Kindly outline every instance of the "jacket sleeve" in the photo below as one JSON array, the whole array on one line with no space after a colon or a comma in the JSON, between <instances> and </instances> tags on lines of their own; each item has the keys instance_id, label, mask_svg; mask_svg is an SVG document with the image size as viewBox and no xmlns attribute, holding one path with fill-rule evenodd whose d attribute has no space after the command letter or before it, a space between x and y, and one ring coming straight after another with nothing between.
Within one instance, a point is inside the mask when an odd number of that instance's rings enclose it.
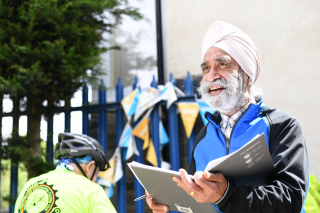
<instances>
[{"instance_id":1,"label":"jacket sleeve","mask_svg":"<svg viewBox=\"0 0 320 213\"><path fill-rule=\"evenodd\" d=\"M219 209L225 213L231 213L235 212L240 213L246 212L255 213L299 213L301 212L308 188L309 167L307 154L307 150L305 141L300 124L297 120L276 110L269 118L270 126L269 148L275 169L268 175L265 186L252 187L246 186L237 187L234 182L230 181L229 189L224 199L218 205Z\"/></svg>"}]
</instances>

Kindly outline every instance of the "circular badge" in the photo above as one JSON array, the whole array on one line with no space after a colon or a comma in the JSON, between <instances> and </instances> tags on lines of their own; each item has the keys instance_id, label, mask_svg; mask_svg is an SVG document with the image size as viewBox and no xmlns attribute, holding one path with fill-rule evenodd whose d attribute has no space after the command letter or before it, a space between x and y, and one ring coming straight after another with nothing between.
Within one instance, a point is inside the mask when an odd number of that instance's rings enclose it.
<instances>
[{"instance_id":1,"label":"circular badge","mask_svg":"<svg viewBox=\"0 0 320 213\"><path fill-rule=\"evenodd\" d=\"M54 213L55 212L59 212L59 209L55 207L55 202L57 199L55 195L55 191L51 188L53 187L48 185L44 183L36 186L35 186L26 192L22 203L21 212L26 213L48 213L52 210L55 209Z\"/></svg>"}]
</instances>

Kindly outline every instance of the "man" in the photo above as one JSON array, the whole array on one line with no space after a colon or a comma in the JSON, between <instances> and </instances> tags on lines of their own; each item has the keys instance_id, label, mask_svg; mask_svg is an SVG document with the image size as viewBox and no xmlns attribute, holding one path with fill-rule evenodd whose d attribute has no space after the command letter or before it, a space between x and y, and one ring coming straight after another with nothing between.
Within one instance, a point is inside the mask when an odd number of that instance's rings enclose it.
<instances>
[{"instance_id":1,"label":"man","mask_svg":"<svg viewBox=\"0 0 320 213\"><path fill-rule=\"evenodd\" d=\"M59 140L56 146L55 155L55 159L59 159L55 170L31 179L26 183L16 202L15 209L15 213L26 212L30 213L49 212L58 213L62 212L83 213L117 213L101 186L95 183L97 180L97 175L99 171L104 171L108 169L109 165L101 145L94 139L85 135L74 134L70 133L60 133Z\"/></svg>"},{"instance_id":2,"label":"man","mask_svg":"<svg viewBox=\"0 0 320 213\"><path fill-rule=\"evenodd\" d=\"M252 40L244 33L235 27L224 22L217 21L207 31L202 44L202 61L203 78L198 90L205 102L217 110L214 114L206 113L205 117L209 122L197 136L188 173L195 175L195 183L188 177L186 170L180 169L181 178L172 179L191 196L200 203L208 202L213 203L217 211L227 213L258 212L264 213L305 212L303 207L308 189L309 168L306 145L300 124L296 119L277 110L266 107L262 100L261 96L256 96L257 91L253 85L257 79L260 71L260 60L258 52ZM202 172L209 161L229 154L237 150L258 134L265 134L274 166L274 170L268 175L264 185L256 187L244 186L238 186L232 181L226 180L222 174ZM149 206L156 212L167 212L167 206L156 204L148 194L147 201Z\"/></svg>"}]
</instances>

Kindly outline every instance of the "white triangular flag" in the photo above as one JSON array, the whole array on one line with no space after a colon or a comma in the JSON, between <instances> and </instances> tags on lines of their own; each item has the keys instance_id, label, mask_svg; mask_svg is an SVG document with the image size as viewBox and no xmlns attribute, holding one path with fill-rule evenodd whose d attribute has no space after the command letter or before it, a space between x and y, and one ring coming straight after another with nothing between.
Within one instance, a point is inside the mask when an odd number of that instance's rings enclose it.
<instances>
[{"instance_id":1,"label":"white triangular flag","mask_svg":"<svg viewBox=\"0 0 320 213\"><path fill-rule=\"evenodd\" d=\"M131 117L136 111L137 106L139 98L139 97L141 93L139 88L138 88L133 91L121 101L121 104L126 115L128 120L130 121Z\"/></svg>"},{"instance_id":2,"label":"white triangular flag","mask_svg":"<svg viewBox=\"0 0 320 213\"><path fill-rule=\"evenodd\" d=\"M140 116L152 105L148 104L150 103L159 95L159 91L158 90L154 88L150 88L148 92L147 91L143 91L140 96L139 99L138 103L134 117L134 121L137 121Z\"/></svg>"},{"instance_id":3,"label":"white triangular flag","mask_svg":"<svg viewBox=\"0 0 320 213\"><path fill-rule=\"evenodd\" d=\"M131 133L129 143L126 156L126 160L127 160L134 154L139 156L140 154L136 146L136 143L133 135Z\"/></svg>"},{"instance_id":4,"label":"white triangular flag","mask_svg":"<svg viewBox=\"0 0 320 213\"><path fill-rule=\"evenodd\" d=\"M99 178L102 178L111 182L114 184L122 178L123 174L121 156L120 151L120 147L117 147L113 155L109 161L109 165L112 167L107 170L100 173L98 174Z\"/></svg>"},{"instance_id":5,"label":"white triangular flag","mask_svg":"<svg viewBox=\"0 0 320 213\"><path fill-rule=\"evenodd\" d=\"M166 100L167 102L167 108L168 110L170 106L178 99L176 94L175 91L174 86L171 82L167 82L163 89L162 88L161 93L160 95L162 100Z\"/></svg>"}]
</instances>

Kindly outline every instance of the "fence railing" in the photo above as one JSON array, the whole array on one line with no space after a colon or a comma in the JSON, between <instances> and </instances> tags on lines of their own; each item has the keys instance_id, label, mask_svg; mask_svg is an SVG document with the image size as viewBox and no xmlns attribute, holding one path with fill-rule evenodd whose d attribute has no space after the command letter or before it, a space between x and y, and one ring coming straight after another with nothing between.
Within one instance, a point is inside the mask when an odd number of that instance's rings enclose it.
<instances>
[{"instance_id":1,"label":"fence railing","mask_svg":"<svg viewBox=\"0 0 320 213\"><path fill-rule=\"evenodd\" d=\"M88 89L86 86L82 91L82 106L78 107L71 107L66 110L57 111L53 113L65 113L65 131L69 132L71 128L71 112L78 111L82 111L82 133L89 135L89 113L94 112L98 112L98 139L106 154L107 150L108 139L106 131L107 127L107 110L116 110L116 140L118 145L125 123L125 116L120 104L121 100L124 98L123 85L119 77L115 90L116 90L116 103L106 103L106 88L102 80L98 94L98 104L89 105L88 96ZM179 140L177 106L173 103L168 110L168 119L169 147L171 169L177 171L180 167L180 159ZM160 116L159 111L159 105L166 105L166 101L160 101L154 108L150 116L151 135L157 157L159 167L161 167L160 152L160 146L159 123ZM117 211L120 213L127 213L126 186L126 175L124 171L122 178L117 183ZM53 162L53 118L54 114L53 114L47 118L47 148L46 150L49 162ZM176 102L195 102L193 81L188 73L184 83L186 97L179 97ZM18 167L12 164L10 175L11 175L10 184L10 194L16 196L18 192ZM2 123L2 117L13 117L13 128L19 129L19 117L26 114L22 112L18 113L11 112L9 113L3 113L2 106L2 100L1 98L0 109L0 126ZM187 143L188 160L190 158L196 135L194 129ZM134 196L137 197L142 196L145 192L139 182L135 178L134 183ZM135 213L144 213L144 202L135 202ZM135 136L137 150L142 154L142 149L143 141ZM142 163L143 161L143 155L134 155L134 161ZM157 83L154 78L151 84L151 87L157 87ZM170 81L175 85L177 85L171 73L170 76ZM9 212L14 213L14 205L10 205ZM137 86L138 80L136 77L133 86L134 90ZM124 160L122 169L126 167ZM124 151L122 147L122 152Z\"/></svg>"}]
</instances>

